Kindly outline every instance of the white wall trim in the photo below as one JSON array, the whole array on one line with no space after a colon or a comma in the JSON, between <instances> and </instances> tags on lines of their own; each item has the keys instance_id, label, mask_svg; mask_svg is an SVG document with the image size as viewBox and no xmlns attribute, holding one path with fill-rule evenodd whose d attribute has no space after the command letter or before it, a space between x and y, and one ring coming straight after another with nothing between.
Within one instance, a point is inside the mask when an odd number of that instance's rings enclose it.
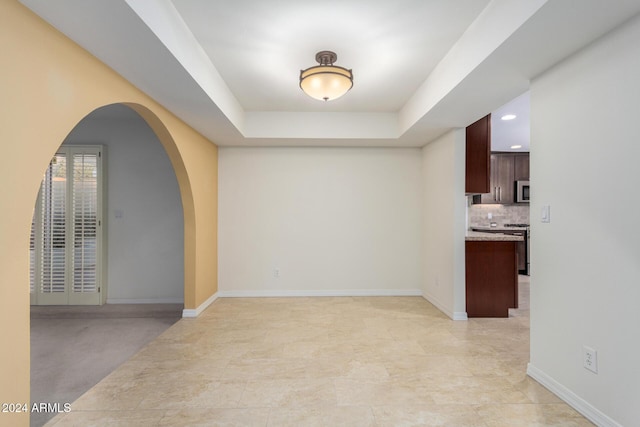
<instances>
[{"instance_id":1,"label":"white wall trim","mask_svg":"<svg viewBox=\"0 0 640 427\"><path fill-rule=\"evenodd\" d=\"M105 304L183 304L184 300L181 298L142 298L138 299L134 298L133 299L121 298L108 298Z\"/></svg>"},{"instance_id":2,"label":"white wall trim","mask_svg":"<svg viewBox=\"0 0 640 427\"><path fill-rule=\"evenodd\" d=\"M468 320L467 312L453 312L449 309L443 304L435 297L426 292L423 292L422 295L423 298L432 304L450 318L455 321L462 320Z\"/></svg>"},{"instance_id":3,"label":"white wall trim","mask_svg":"<svg viewBox=\"0 0 640 427\"><path fill-rule=\"evenodd\" d=\"M565 386L561 384L541 370L529 363L527 367L527 374L552 392L596 425L602 427L623 427L618 423L583 399Z\"/></svg>"},{"instance_id":4,"label":"white wall trim","mask_svg":"<svg viewBox=\"0 0 640 427\"><path fill-rule=\"evenodd\" d=\"M224 291L218 292L218 296L222 298L229 297L332 297L367 296L373 297L380 296L422 296L421 290L417 289L349 289L341 290L336 290L246 290Z\"/></svg>"},{"instance_id":5,"label":"white wall trim","mask_svg":"<svg viewBox=\"0 0 640 427\"><path fill-rule=\"evenodd\" d=\"M182 318L195 318L199 316L202 312L218 298L219 293L215 293L205 301L199 306L195 309L183 309Z\"/></svg>"},{"instance_id":6,"label":"white wall trim","mask_svg":"<svg viewBox=\"0 0 640 427\"><path fill-rule=\"evenodd\" d=\"M464 321L468 320L467 312L454 312L453 315L452 319L455 321Z\"/></svg>"}]
</instances>

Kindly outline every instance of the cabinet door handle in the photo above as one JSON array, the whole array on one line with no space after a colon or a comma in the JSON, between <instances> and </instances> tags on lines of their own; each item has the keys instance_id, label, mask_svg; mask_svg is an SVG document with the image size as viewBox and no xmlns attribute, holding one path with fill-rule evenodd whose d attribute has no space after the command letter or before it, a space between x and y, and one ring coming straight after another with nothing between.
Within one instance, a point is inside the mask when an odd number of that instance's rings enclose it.
<instances>
[{"instance_id":1,"label":"cabinet door handle","mask_svg":"<svg viewBox=\"0 0 640 427\"><path fill-rule=\"evenodd\" d=\"M497 188L499 187L494 187L494 201L495 201L499 200L497 198Z\"/></svg>"},{"instance_id":2,"label":"cabinet door handle","mask_svg":"<svg viewBox=\"0 0 640 427\"><path fill-rule=\"evenodd\" d=\"M501 201L501 187L498 187L498 201Z\"/></svg>"}]
</instances>

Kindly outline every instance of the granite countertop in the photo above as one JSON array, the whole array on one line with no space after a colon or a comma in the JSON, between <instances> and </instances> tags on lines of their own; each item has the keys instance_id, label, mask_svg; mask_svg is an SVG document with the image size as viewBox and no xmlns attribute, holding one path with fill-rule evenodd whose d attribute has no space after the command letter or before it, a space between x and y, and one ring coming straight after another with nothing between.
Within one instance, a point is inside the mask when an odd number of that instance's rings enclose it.
<instances>
[{"instance_id":1,"label":"granite countertop","mask_svg":"<svg viewBox=\"0 0 640 427\"><path fill-rule=\"evenodd\" d=\"M523 241L525 237L516 235L510 235L495 233L489 233L474 231L467 231L465 239L467 241Z\"/></svg>"},{"instance_id":2,"label":"granite countertop","mask_svg":"<svg viewBox=\"0 0 640 427\"><path fill-rule=\"evenodd\" d=\"M488 226L471 226L472 231L494 231L492 232L499 231L526 231L526 227L512 227L498 226L494 227Z\"/></svg>"}]
</instances>

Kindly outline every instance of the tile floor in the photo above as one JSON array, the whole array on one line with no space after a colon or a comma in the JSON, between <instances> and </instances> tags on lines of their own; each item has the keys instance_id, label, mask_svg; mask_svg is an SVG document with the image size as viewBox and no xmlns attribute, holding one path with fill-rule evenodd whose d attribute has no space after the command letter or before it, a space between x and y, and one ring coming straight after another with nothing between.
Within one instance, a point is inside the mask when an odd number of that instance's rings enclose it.
<instances>
[{"instance_id":1,"label":"tile floor","mask_svg":"<svg viewBox=\"0 0 640 427\"><path fill-rule=\"evenodd\" d=\"M523 277L520 310L514 310L509 319L474 319L467 321L451 321L427 301L418 297L264 298L218 299L197 319L182 319L72 404L72 412L55 417L48 425L62 426L147 426L455 426L588 426L592 424L525 374L529 349L528 281Z\"/></svg>"}]
</instances>

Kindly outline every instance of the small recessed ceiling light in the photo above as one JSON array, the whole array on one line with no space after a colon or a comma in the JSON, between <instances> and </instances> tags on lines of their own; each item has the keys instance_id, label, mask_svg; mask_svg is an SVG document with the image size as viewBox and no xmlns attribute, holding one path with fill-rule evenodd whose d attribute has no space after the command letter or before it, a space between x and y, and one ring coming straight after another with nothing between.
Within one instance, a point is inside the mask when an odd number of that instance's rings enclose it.
<instances>
[{"instance_id":1,"label":"small recessed ceiling light","mask_svg":"<svg viewBox=\"0 0 640 427\"><path fill-rule=\"evenodd\" d=\"M506 114L508 115L503 115L501 118L501 120L506 120L504 121L512 120L516 118L516 115L512 114Z\"/></svg>"},{"instance_id":2,"label":"small recessed ceiling light","mask_svg":"<svg viewBox=\"0 0 640 427\"><path fill-rule=\"evenodd\" d=\"M513 145L509 148L514 149L518 149L522 148L522 145Z\"/></svg>"}]
</instances>

